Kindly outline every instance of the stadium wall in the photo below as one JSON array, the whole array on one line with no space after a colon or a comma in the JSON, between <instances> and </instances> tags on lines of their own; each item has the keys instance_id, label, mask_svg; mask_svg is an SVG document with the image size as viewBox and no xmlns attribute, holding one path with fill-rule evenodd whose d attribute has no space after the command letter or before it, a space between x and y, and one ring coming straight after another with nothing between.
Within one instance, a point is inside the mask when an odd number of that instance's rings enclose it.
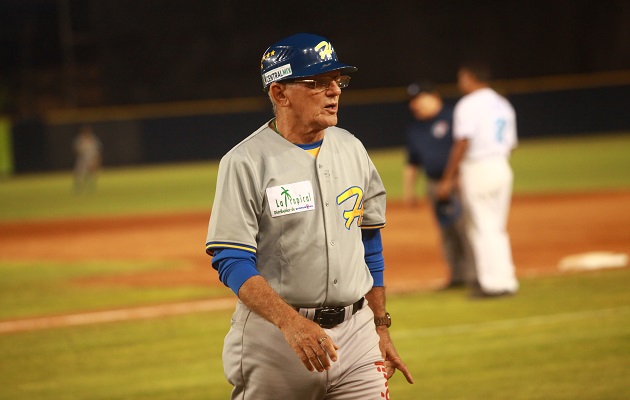
<instances>
[{"instance_id":1,"label":"stadium wall","mask_svg":"<svg viewBox=\"0 0 630 400\"><path fill-rule=\"evenodd\" d=\"M253 98L93 109L87 110L61 110L49 113L43 121L23 121L13 126L13 151L16 173L71 169L73 162L72 142L81 125L90 123L103 143L104 166L120 166L219 159L228 150L272 117L271 106L265 96ZM508 97L516 109L520 139L549 136L561 136L630 130L630 118L626 107L630 102L630 72L624 72L615 77L607 73L594 80L593 75L563 82L561 78L502 82L497 80L493 86ZM404 145L404 129L410 118L407 108L405 88L380 89L347 91L342 98L339 126L347 129L359 137L369 149L395 147ZM439 87L447 101L456 102L457 90L452 84Z\"/></svg>"}]
</instances>

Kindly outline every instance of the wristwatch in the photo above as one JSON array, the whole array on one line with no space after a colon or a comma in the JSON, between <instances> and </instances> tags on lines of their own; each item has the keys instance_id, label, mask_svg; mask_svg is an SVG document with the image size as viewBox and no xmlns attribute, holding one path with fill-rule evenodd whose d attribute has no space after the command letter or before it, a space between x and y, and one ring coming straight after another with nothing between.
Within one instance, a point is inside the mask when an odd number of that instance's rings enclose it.
<instances>
[{"instance_id":1,"label":"wristwatch","mask_svg":"<svg viewBox=\"0 0 630 400\"><path fill-rule=\"evenodd\" d=\"M391 325L391 318L390 314L386 311L385 316L380 317L376 317L374 318L374 322L376 326L385 326L389 328Z\"/></svg>"}]
</instances>

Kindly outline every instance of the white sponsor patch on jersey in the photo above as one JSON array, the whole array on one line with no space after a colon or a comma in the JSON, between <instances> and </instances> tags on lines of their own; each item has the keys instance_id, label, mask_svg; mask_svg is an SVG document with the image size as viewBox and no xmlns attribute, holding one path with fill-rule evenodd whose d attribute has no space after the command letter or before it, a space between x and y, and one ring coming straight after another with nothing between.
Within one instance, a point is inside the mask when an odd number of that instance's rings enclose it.
<instances>
[{"instance_id":1,"label":"white sponsor patch on jersey","mask_svg":"<svg viewBox=\"0 0 630 400\"><path fill-rule=\"evenodd\" d=\"M265 85L272 82L276 81L286 76L292 75L292 69L290 64L287 64L269 71L263 74L263 80Z\"/></svg>"},{"instance_id":2,"label":"white sponsor patch on jersey","mask_svg":"<svg viewBox=\"0 0 630 400\"><path fill-rule=\"evenodd\" d=\"M315 210L315 205L312 185L310 181L299 182L267 188L266 192L272 217L276 217L295 213Z\"/></svg>"}]
</instances>

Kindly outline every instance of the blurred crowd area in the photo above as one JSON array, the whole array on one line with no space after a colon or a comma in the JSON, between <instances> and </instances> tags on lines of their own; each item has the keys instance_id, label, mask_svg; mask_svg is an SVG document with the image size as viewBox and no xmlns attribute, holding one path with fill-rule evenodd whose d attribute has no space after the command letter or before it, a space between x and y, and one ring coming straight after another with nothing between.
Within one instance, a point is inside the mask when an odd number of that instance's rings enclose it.
<instances>
[{"instance_id":1,"label":"blurred crowd area","mask_svg":"<svg viewBox=\"0 0 630 400\"><path fill-rule=\"evenodd\" d=\"M405 85L420 77L440 83L454 82L458 64L465 59L480 58L492 65L497 78L504 79L630 69L630 2L623 0L560 0L551 2L520 0L506 2L498 0L474 1L401 0L390 2L386 8L376 1L324 3L281 1L274 2L187 0L174 1L166 0L3 0L0 4L0 113L18 115L63 108L87 107L262 96L258 61L265 48L279 38L300 31L319 33L331 39L343 59L360 68L352 82L353 88L381 88Z\"/></svg>"},{"instance_id":2,"label":"blurred crowd area","mask_svg":"<svg viewBox=\"0 0 630 400\"><path fill-rule=\"evenodd\" d=\"M215 159L271 116L271 108L262 90L259 61L266 47L280 38L304 30L329 37L343 61L360 67L343 99L342 126L359 134L368 148L401 146L403 129L409 116L405 87L415 80L432 80L451 101L459 95L455 84L457 67L464 61L479 60L493 67L493 82L517 108L520 137L630 130L624 107L630 97L630 4L629 0L484 1L396 0L384 7L380 1L342 2L331 4L280 0L273 2L194 0L0 0L0 173L70 169L73 161L72 142L80 127L89 123L103 143L103 162L105 166Z\"/></svg>"}]
</instances>

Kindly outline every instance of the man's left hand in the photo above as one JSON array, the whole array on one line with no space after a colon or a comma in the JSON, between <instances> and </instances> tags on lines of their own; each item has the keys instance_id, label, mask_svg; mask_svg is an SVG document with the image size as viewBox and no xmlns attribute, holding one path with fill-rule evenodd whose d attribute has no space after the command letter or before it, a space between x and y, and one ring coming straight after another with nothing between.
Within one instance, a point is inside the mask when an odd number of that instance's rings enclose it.
<instances>
[{"instance_id":1,"label":"man's left hand","mask_svg":"<svg viewBox=\"0 0 630 400\"><path fill-rule=\"evenodd\" d=\"M380 337L379 345L384 361L388 380L393 376L396 370L400 370L404 375L408 383L412 384L414 383L413 378L405 363L401 359L392 341L387 328L383 326L376 329Z\"/></svg>"}]
</instances>

